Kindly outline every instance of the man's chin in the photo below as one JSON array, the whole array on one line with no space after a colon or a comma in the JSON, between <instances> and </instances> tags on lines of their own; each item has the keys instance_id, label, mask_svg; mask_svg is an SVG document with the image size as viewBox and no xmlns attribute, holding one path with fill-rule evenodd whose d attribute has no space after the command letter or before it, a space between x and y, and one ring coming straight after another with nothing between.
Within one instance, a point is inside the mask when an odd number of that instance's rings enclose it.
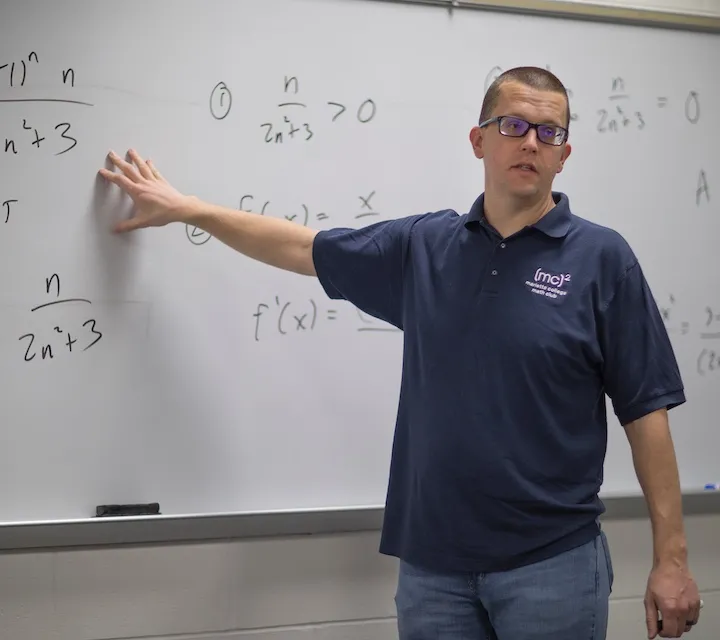
<instances>
[{"instance_id":1,"label":"man's chin","mask_svg":"<svg viewBox=\"0 0 720 640\"><path fill-rule=\"evenodd\" d=\"M537 199L541 192L540 188L536 185L529 185L522 187L517 187L509 189L508 194L511 197L518 200L532 200Z\"/></svg>"}]
</instances>

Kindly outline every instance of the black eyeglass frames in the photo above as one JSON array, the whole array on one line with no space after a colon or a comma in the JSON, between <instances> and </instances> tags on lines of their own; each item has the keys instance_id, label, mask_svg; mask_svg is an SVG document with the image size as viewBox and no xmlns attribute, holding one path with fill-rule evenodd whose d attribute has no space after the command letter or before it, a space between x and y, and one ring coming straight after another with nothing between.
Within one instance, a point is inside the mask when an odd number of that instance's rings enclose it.
<instances>
[{"instance_id":1,"label":"black eyeglass frames","mask_svg":"<svg viewBox=\"0 0 720 640\"><path fill-rule=\"evenodd\" d=\"M546 144L556 146L560 146L567 140L568 134L568 130L558 125L532 123L518 117L512 116L497 116L480 122L478 126L483 127L490 125L494 122L498 122L499 132L503 135L513 137L522 137L532 128L536 130L538 140Z\"/></svg>"}]
</instances>

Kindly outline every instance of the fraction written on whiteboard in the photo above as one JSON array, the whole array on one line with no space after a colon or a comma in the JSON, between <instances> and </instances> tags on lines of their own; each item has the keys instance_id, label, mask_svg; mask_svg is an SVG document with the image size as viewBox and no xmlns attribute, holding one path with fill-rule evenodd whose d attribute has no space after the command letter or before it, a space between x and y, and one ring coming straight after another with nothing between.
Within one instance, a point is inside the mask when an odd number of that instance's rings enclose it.
<instances>
[{"instance_id":1,"label":"fraction written on whiteboard","mask_svg":"<svg viewBox=\"0 0 720 640\"><path fill-rule=\"evenodd\" d=\"M377 332L401 332L397 328L373 317L352 306L347 308L344 314L337 308L321 308L313 298L301 299L284 299L277 295L270 302L259 302L253 315L254 321L254 340L258 342L265 338L313 333L319 325L347 318L353 320L355 331L372 333Z\"/></svg>"},{"instance_id":2,"label":"fraction written on whiteboard","mask_svg":"<svg viewBox=\"0 0 720 640\"><path fill-rule=\"evenodd\" d=\"M76 305L83 306L92 304L89 299L76 297L60 298L60 277L55 273L45 280L45 292L48 297L42 302L30 309L32 314L41 313L47 317L47 329L44 333L51 337L42 339L34 332L26 332L18 338L24 350L23 358L25 362L51 360L55 358L59 349L66 349L68 353L88 350L100 341L103 335L97 326L97 320L89 314L84 314L78 319L74 317L70 327L56 323L57 318L52 313L62 305ZM54 290L55 296L50 294Z\"/></svg>"}]
</instances>

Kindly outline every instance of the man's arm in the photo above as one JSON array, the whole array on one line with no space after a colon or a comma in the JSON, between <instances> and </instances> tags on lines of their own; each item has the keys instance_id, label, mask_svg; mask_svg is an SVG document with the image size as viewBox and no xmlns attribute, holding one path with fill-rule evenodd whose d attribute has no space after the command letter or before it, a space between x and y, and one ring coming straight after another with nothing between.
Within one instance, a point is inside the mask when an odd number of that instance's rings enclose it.
<instances>
[{"instance_id":1,"label":"man's arm","mask_svg":"<svg viewBox=\"0 0 720 640\"><path fill-rule=\"evenodd\" d=\"M687 564L687 548L683 524L682 501L677 463L668 420L668 412L663 408L628 424L625 428L632 452L634 467L648 506L653 534L653 563L655 567L666 562L681 567Z\"/></svg>"},{"instance_id":2,"label":"man's arm","mask_svg":"<svg viewBox=\"0 0 720 640\"><path fill-rule=\"evenodd\" d=\"M312 253L313 243L317 231L286 220L243 211L239 211L205 203L199 200L193 199L184 208L181 215L181 220L203 230L235 250L251 258L272 266L304 275L316 276Z\"/></svg>"},{"instance_id":3,"label":"man's arm","mask_svg":"<svg viewBox=\"0 0 720 640\"><path fill-rule=\"evenodd\" d=\"M683 524L682 503L678 469L668 421L668 412L686 401L681 373L664 321L649 285L636 258L627 245L620 243L615 248L616 254L612 263L619 266L619 272L604 295L605 300L598 313L598 332L603 358L603 370L606 392L612 400L616 416L625 429L632 451L634 467L648 506L653 531L653 560L644 601L648 639L658 636L659 618L663 619L660 637L679 637L699 619L700 600L697 587L688 569L687 546Z\"/></svg>"},{"instance_id":4,"label":"man's arm","mask_svg":"<svg viewBox=\"0 0 720 640\"><path fill-rule=\"evenodd\" d=\"M658 611L662 614L662 637L677 637L691 627L687 624L698 621L700 601L697 587L688 568L687 545L683 523L682 500L677 463L668 420L668 411L660 408L624 426L631 447L634 466L649 510L653 536L653 566L648 582L645 602L648 636L653 639L658 633Z\"/></svg>"},{"instance_id":5,"label":"man's arm","mask_svg":"<svg viewBox=\"0 0 720 640\"><path fill-rule=\"evenodd\" d=\"M116 231L123 232L153 226L163 226L172 222L183 222L200 228L237 251L251 258L282 269L305 275L316 276L313 258L313 243L317 231L288 221L209 204L191 196L187 196L179 192L165 180L151 161L142 159L134 150L129 150L131 164L110 151L108 158L119 169L119 173L100 168L100 175L120 187L132 198L136 209L133 217L116 225Z\"/></svg>"},{"instance_id":6,"label":"man's arm","mask_svg":"<svg viewBox=\"0 0 720 640\"><path fill-rule=\"evenodd\" d=\"M341 227L320 232L286 220L223 207L203 202L197 198L182 194L165 179L150 160L144 160L132 148L128 153L131 163L110 152L108 159L119 171L100 169L99 174L105 179L121 188L135 204L133 216L116 224L115 232L126 232L147 227L163 226L173 222L180 222L199 227L230 247L252 259L295 273L317 277L328 298L347 300L362 311L402 329L405 267L411 231L423 214L378 222L357 229Z\"/></svg>"}]
</instances>

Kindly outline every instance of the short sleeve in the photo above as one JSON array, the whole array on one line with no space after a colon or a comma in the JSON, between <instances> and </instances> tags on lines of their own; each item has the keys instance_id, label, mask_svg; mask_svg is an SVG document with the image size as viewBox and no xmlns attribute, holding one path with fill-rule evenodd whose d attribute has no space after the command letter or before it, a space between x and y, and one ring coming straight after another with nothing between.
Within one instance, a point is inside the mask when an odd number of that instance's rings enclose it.
<instances>
[{"instance_id":1,"label":"short sleeve","mask_svg":"<svg viewBox=\"0 0 720 640\"><path fill-rule=\"evenodd\" d=\"M615 413L621 424L625 425L661 408L670 409L685 402L684 389L676 357L661 315L639 263L635 260L616 285L612 297L601 310L599 321L601 347L604 359L604 382L606 391L612 402Z\"/></svg>"},{"instance_id":2,"label":"short sleeve","mask_svg":"<svg viewBox=\"0 0 720 640\"><path fill-rule=\"evenodd\" d=\"M313 261L318 278L326 294L332 299L344 299L355 305L360 310L402 329L403 285L405 260L412 225L417 215L393 220L378 222L358 229L338 228L319 232L315 237L313 245Z\"/></svg>"}]
</instances>

